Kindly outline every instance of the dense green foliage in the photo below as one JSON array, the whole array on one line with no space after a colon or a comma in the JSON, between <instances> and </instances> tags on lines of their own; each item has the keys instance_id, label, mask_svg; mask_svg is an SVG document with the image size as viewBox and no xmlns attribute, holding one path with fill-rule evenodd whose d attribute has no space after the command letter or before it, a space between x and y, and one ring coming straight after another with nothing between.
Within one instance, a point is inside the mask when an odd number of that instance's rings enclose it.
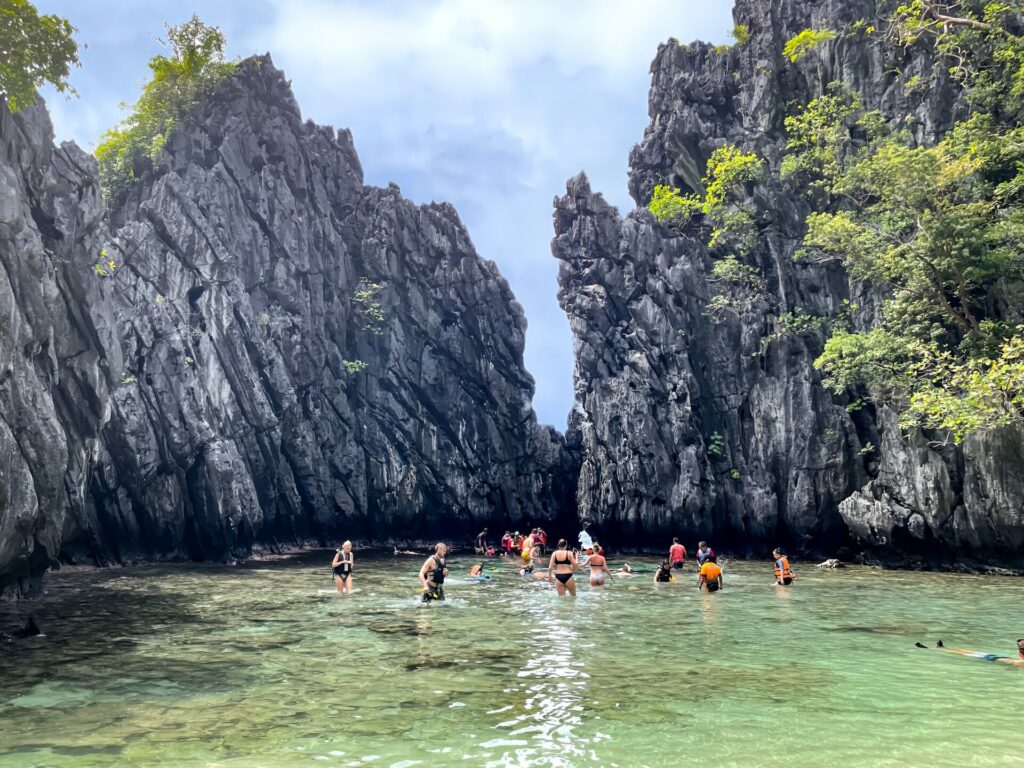
<instances>
[{"instance_id":1,"label":"dense green foliage","mask_svg":"<svg viewBox=\"0 0 1024 768\"><path fill-rule=\"evenodd\" d=\"M234 68L235 64L224 61L225 38L219 28L205 25L194 14L189 21L181 25L167 27L167 42L171 56L157 55L148 63L152 76L127 118L119 126L105 133L96 151L104 193L110 198L119 195L134 179L137 161L156 158L183 117L196 107Z\"/></svg>"},{"instance_id":2,"label":"dense green foliage","mask_svg":"<svg viewBox=\"0 0 1024 768\"><path fill-rule=\"evenodd\" d=\"M75 29L66 19L53 15L39 15L35 7L26 0L0 0L0 93L5 97L11 111L17 111L35 102L35 90L48 81L58 92L75 94L68 82L71 66L79 66L78 46L73 37Z\"/></svg>"},{"instance_id":3,"label":"dense green foliage","mask_svg":"<svg viewBox=\"0 0 1024 768\"><path fill-rule=\"evenodd\" d=\"M821 46L824 42L835 39L838 35L835 31L828 29L805 29L786 42L783 51L783 56L793 62L797 61Z\"/></svg>"},{"instance_id":4,"label":"dense green foliage","mask_svg":"<svg viewBox=\"0 0 1024 768\"><path fill-rule=\"evenodd\" d=\"M731 35L739 46L745 45L750 40L750 33L749 29L746 25L736 24L732 30Z\"/></svg>"},{"instance_id":5,"label":"dense green foliage","mask_svg":"<svg viewBox=\"0 0 1024 768\"><path fill-rule=\"evenodd\" d=\"M877 113L865 110L857 96L837 86L786 120L789 153L780 172L807 185L818 208L808 218L803 258L841 260L852 277L877 287L885 298L878 326L858 333L846 323L835 323L817 364L836 393L863 386L900 409L904 426L940 430L958 443L972 432L1024 420L1024 339L1020 319L1024 314L1024 129L1018 124L1015 100L1024 93L1024 51L1017 27L1020 3L993 2L979 8L967 2L938 4L918 1L896 7L886 39L893 45L931 44L950 65L950 73L961 80L978 108L934 146L917 146L906 132L888 129Z\"/></svg>"},{"instance_id":6,"label":"dense green foliage","mask_svg":"<svg viewBox=\"0 0 1024 768\"><path fill-rule=\"evenodd\" d=\"M728 145L717 149L711 154L703 180L704 194L683 194L677 189L663 185L656 186L648 209L660 221L682 227L687 225L696 214L702 214L711 228L708 244L711 248L734 249L742 253L748 253L754 232L752 217L743 204L744 185L757 177L763 162L753 153L745 153L736 147Z\"/></svg>"}]
</instances>

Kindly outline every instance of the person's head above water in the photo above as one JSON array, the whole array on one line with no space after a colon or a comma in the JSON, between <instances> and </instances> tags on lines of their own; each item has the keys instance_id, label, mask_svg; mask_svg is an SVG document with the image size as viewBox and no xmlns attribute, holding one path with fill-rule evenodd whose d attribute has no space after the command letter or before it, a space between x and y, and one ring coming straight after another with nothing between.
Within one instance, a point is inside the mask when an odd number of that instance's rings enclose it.
<instances>
[{"instance_id":1,"label":"person's head above water","mask_svg":"<svg viewBox=\"0 0 1024 768\"><path fill-rule=\"evenodd\" d=\"M1018 653L1021 659L1024 659L1024 638L1022 638L1017 640Z\"/></svg>"},{"instance_id":2,"label":"person's head above water","mask_svg":"<svg viewBox=\"0 0 1024 768\"><path fill-rule=\"evenodd\" d=\"M708 548L707 542L705 541L700 541L698 546L700 547L698 548L703 550Z\"/></svg>"},{"instance_id":3,"label":"person's head above water","mask_svg":"<svg viewBox=\"0 0 1024 768\"><path fill-rule=\"evenodd\" d=\"M567 545L567 541L563 538L561 538L558 542L558 549L562 550L566 549Z\"/></svg>"},{"instance_id":4,"label":"person's head above water","mask_svg":"<svg viewBox=\"0 0 1024 768\"><path fill-rule=\"evenodd\" d=\"M352 544L350 540L346 540L341 544L341 548L344 552L345 551L351 550L352 546Z\"/></svg>"},{"instance_id":5,"label":"person's head above water","mask_svg":"<svg viewBox=\"0 0 1024 768\"><path fill-rule=\"evenodd\" d=\"M779 548L775 548L772 553L773 557L777 558L781 557L783 553L781 549Z\"/></svg>"},{"instance_id":6,"label":"person's head above water","mask_svg":"<svg viewBox=\"0 0 1024 768\"><path fill-rule=\"evenodd\" d=\"M481 563L477 563L472 565L469 571L469 576L478 576L482 574L484 565Z\"/></svg>"},{"instance_id":7,"label":"person's head above water","mask_svg":"<svg viewBox=\"0 0 1024 768\"><path fill-rule=\"evenodd\" d=\"M435 553L438 555L443 557L447 551L447 545L443 543L437 543L435 547Z\"/></svg>"},{"instance_id":8,"label":"person's head above water","mask_svg":"<svg viewBox=\"0 0 1024 768\"><path fill-rule=\"evenodd\" d=\"M662 562L660 568L663 570L671 570L671 565L667 560Z\"/></svg>"},{"instance_id":9,"label":"person's head above water","mask_svg":"<svg viewBox=\"0 0 1024 768\"><path fill-rule=\"evenodd\" d=\"M673 540L673 544L678 544L679 542L679 541L678 537L673 537L672 542Z\"/></svg>"}]
</instances>

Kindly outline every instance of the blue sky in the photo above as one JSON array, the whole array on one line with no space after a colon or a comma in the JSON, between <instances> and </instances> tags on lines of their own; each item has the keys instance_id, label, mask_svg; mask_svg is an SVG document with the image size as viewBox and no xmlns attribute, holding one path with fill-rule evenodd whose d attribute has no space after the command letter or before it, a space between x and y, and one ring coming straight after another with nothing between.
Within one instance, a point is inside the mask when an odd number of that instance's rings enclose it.
<instances>
[{"instance_id":1,"label":"blue sky","mask_svg":"<svg viewBox=\"0 0 1024 768\"><path fill-rule=\"evenodd\" d=\"M538 383L534 405L541 421L563 429L572 403L573 343L566 318L557 304L557 263L550 254L552 201L570 177L585 169L594 187L623 212L632 208L626 184L628 154L646 127L649 66L659 43L667 39L726 41L731 22L731 0L583 0L281 0L35 0L41 12L65 15L79 30L83 66L71 78L81 97L68 102L46 91L58 140L71 139L92 150L99 135L121 118L120 103L134 101L147 74L146 61L158 50L164 22L179 24L194 12L226 32L229 57L268 52L290 79L304 116L322 124L351 128L368 183L382 185L392 181L414 202L449 201L456 206L481 256L496 261L529 318L525 364Z\"/></svg>"}]
</instances>

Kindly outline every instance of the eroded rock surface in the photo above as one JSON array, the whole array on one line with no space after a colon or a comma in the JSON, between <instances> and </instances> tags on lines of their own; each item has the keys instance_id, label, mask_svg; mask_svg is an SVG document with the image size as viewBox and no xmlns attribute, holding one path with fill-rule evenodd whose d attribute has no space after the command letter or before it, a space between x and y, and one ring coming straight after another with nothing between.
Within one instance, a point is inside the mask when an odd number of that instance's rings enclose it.
<instances>
[{"instance_id":1,"label":"eroded rock surface","mask_svg":"<svg viewBox=\"0 0 1024 768\"><path fill-rule=\"evenodd\" d=\"M712 323L706 307L718 288L711 277L712 258L702 239L660 224L642 208L622 217L580 176L569 181L566 195L555 200L553 254L561 261L559 297L577 340L575 429L584 453L578 495L582 516L617 534L660 543L670 534L707 538L757 552L774 542L825 552L850 543L893 563L981 561L1024 567L1024 433L1012 428L970 439L960 450L901 435L894 414L870 407L848 412L849 400L825 392L812 363L822 350L824 335L813 330L765 343L781 314L798 308L818 317L838 313L845 299L859 306L853 320L863 328L876 321L877 296L849 279L839 266L793 262L807 210L796 189L775 180L749 189L761 238L753 260L766 278L770 297L748 314ZM730 143L758 154L777 170L785 143L784 118L794 107L820 95L831 81L841 80L886 116L914 114L911 130L919 142L932 142L965 113L959 89L947 77L946 66L921 49L896 62L859 36L843 34L794 64L781 56L785 42L806 28L846 30L861 18L876 24L878 9L874 0L827 0L815 3L737 0L734 17L751 32L750 40L723 53L706 44L663 44L652 66L651 123L631 157L630 192L639 206L646 206L657 183L699 192L707 159L716 148ZM927 89L906 88L905 81L917 73L931 84Z\"/></svg>"},{"instance_id":2,"label":"eroded rock surface","mask_svg":"<svg viewBox=\"0 0 1024 768\"><path fill-rule=\"evenodd\" d=\"M54 151L43 109L4 117L2 183L18 195L0 204L0 250L8 275L4 284L3 393L0 435L6 503L0 530L0 575L35 574L56 557L98 563L167 558L221 559L247 554L253 547L348 537L375 541L472 537L480 527L575 519L575 461L560 433L538 424L531 406L534 382L523 366L525 317L494 263L479 257L450 204L413 205L395 188L366 187L350 133L303 122L287 82L267 56L246 60L187 124L109 212L109 231L103 222L94 163L73 145Z\"/></svg>"}]
</instances>

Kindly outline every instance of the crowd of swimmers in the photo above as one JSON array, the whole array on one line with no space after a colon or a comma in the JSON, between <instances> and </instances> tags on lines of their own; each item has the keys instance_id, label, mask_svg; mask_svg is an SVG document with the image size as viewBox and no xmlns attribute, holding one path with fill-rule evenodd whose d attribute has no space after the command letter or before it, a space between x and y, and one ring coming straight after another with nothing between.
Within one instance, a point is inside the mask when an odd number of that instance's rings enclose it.
<instances>
[{"instance_id":1,"label":"crowd of swimmers","mask_svg":"<svg viewBox=\"0 0 1024 768\"><path fill-rule=\"evenodd\" d=\"M554 586L559 596L576 596L576 570L589 570L589 584L598 588L613 580L613 576L632 577L637 575L628 562L615 572L609 569L604 549L584 531L579 536L579 547L570 548L566 539L560 539L549 557L546 572L534 573L534 560L544 553L548 535L539 527L526 536L506 531L502 538L500 553L488 544L486 527L478 536L475 545L475 553L521 559L520 575L546 579ZM418 574L423 603L445 599L444 584L449 572L446 561L448 546L438 542L433 553L424 560ZM721 591L724 585L723 572L716 554L706 541L700 541L694 557L698 576L697 589L711 593ZM687 566L687 549L674 537L667 556L654 572L654 583L674 583ZM331 566L337 590L342 593L351 593L354 558L351 541L346 541L336 550ZM946 648L940 640L934 650L990 661L1024 667L1024 638L1017 640L1017 657L1010 657L957 648ZM788 557L779 547L772 551L774 582L779 587L790 587L796 578ZM484 563L476 562L469 569L470 578L483 581L491 578L484 573ZM394 554L417 555L410 551L401 551L396 548Z\"/></svg>"},{"instance_id":2,"label":"crowd of swimmers","mask_svg":"<svg viewBox=\"0 0 1024 768\"><path fill-rule=\"evenodd\" d=\"M500 552L488 543L488 529L484 528L476 538L474 549L476 554L505 557L520 562L517 566L519 575L547 580L555 586L559 596L576 595L576 570L587 570L591 587L600 587L612 581L614 576L631 577L638 575L628 563L615 572L610 571L603 547L584 530L579 537L579 547L570 548L566 539L560 539L549 557L546 572L535 572L535 561L544 555L547 543L547 534L542 528L536 528L526 535L506 531L500 541ZM438 542L433 553L424 560L418 576L424 602L444 599L444 581L448 574L446 559L448 546ZM719 592L724 586L723 572L716 554L705 541L700 541L695 554L698 591ZM354 559L351 541L345 541L336 551L331 566L337 591L351 594ZM682 572L687 562L687 549L674 537L667 556L654 573L654 583L675 583L677 574ZM788 557L778 548L773 551L775 583L780 586L791 586L795 578ZM481 561L470 568L469 577L479 580L490 580ZM395 554L417 554L395 550Z\"/></svg>"}]
</instances>

